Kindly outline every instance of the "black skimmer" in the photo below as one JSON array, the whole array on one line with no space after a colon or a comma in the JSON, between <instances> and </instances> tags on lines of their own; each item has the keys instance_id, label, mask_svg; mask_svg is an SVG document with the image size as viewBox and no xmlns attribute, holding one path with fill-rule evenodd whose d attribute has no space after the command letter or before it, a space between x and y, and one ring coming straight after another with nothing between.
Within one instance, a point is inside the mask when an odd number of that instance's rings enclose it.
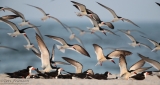
<instances>
[{"instance_id":1,"label":"black skimmer","mask_svg":"<svg viewBox=\"0 0 160 85\"><path fill-rule=\"evenodd\" d=\"M97 58L98 62L96 65L99 64L102 66L102 63L107 60L109 60L113 62L114 63L115 63L113 59L109 57L105 57L103 53L102 47L98 46L100 45L94 44L93 45Z\"/></svg>"},{"instance_id":2,"label":"black skimmer","mask_svg":"<svg viewBox=\"0 0 160 85\"><path fill-rule=\"evenodd\" d=\"M80 12L75 14L77 14L77 16L84 16L89 15L90 17L91 13L90 15L86 10L86 6L77 2L73 1L70 1L75 4L73 6L77 8Z\"/></svg>"},{"instance_id":3,"label":"black skimmer","mask_svg":"<svg viewBox=\"0 0 160 85\"><path fill-rule=\"evenodd\" d=\"M20 17L17 15L7 15L0 17L0 18L8 20L18 18L16 17Z\"/></svg>"},{"instance_id":4,"label":"black skimmer","mask_svg":"<svg viewBox=\"0 0 160 85\"><path fill-rule=\"evenodd\" d=\"M69 28L73 28L81 32L80 33L81 36L87 33L91 34L90 33L90 31L86 31L81 29L78 27L74 26L70 26ZM102 39L100 36L95 33L93 33L94 35L101 39Z\"/></svg>"},{"instance_id":5,"label":"black skimmer","mask_svg":"<svg viewBox=\"0 0 160 85\"><path fill-rule=\"evenodd\" d=\"M56 68L56 71L50 72L46 72L43 74L48 75L49 78L53 78L57 79L58 77L58 76L62 73L60 72L64 70L61 68Z\"/></svg>"},{"instance_id":6,"label":"black skimmer","mask_svg":"<svg viewBox=\"0 0 160 85\"><path fill-rule=\"evenodd\" d=\"M51 66L50 60L50 56L49 51L41 37L37 34L36 35L36 39L38 44L39 50L40 48L41 58L40 56L43 70L41 71L42 73L47 72L51 72L52 70L56 70L52 67L54 66Z\"/></svg>"},{"instance_id":7,"label":"black skimmer","mask_svg":"<svg viewBox=\"0 0 160 85\"><path fill-rule=\"evenodd\" d=\"M31 66L29 66L25 69L21 70L11 73L5 73L5 74L9 75L10 78L25 78L29 75L30 75L32 70L35 70L35 68Z\"/></svg>"},{"instance_id":8,"label":"black skimmer","mask_svg":"<svg viewBox=\"0 0 160 85\"><path fill-rule=\"evenodd\" d=\"M128 30L122 29L118 29L118 31L124 32L128 34L131 34L131 32L136 32L140 33L144 35L147 35L145 33L138 30L130 30L126 29Z\"/></svg>"},{"instance_id":9,"label":"black skimmer","mask_svg":"<svg viewBox=\"0 0 160 85\"><path fill-rule=\"evenodd\" d=\"M58 45L57 46L57 47L60 51L64 53L66 48L67 49L73 50L77 52L86 56L90 57L89 53L81 46L77 44L71 45L66 43L66 41L62 38L54 36L48 35L44 35L46 36L54 40L55 40L61 44L62 44L62 46Z\"/></svg>"},{"instance_id":10,"label":"black skimmer","mask_svg":"<svg viewBox=\"0 0 160 85\"><path fill-rule=\"evenodd\" d=\"M142 73L135 75L131 77L130 76L130 80L144 80L147 76L148 75L150 74L147 72L142 72Z\"/></svg>"},{"instance_id":11,"label":"black skimmer","mask_svg":"<svg viewBox=\"0 0 160 85\"><path fill-rule=\"evenodd\" d=\"M157 42L153 40L146 37L142 36L143 37L150 41L155 47L152 49L152 52L160 50L160 43Z\"/></svg>"},{"instance_id":12,"label":"black skimmer","mask_svg":"<svg viewBox=\"0 0 160 85\"><path fill-rule=\"evenodd\" d=\"M151 59L148 57L143 56L143 55L138 53L138 56L151 65L159 71L160 71L160 63L158 61Z\"/></svg>"},{"instance_id":13,"label":"black skimmer","mask_svg":"<svg viewBox=\"0 0 160 85\"><path fill-rule=\"evenodd\" d=\"M98 62L96 65L98 64L102 65L103 62L107 60L109 60L113 62L114 63L115 63L113 59L111 58L119 58L121 54L122 55L127 56L133 54L131 52L124 50L115 50L108 54L109 55L104 56L103 52L102 47L96 44L93 44L93 48L94 47L97 58Z\"/></svg>"},{"instance_id":14,"label":"black skimmer","mask_svg":"<svg viewBox=\"0 0 160 85\"><path fill-rule=\"evenodd\" d=\"M9 35L13 37L17 37L17 36L22 34L24 35L27 34L23 31L25 30L33 27L22 28L24 29L19 30L17 26L15 26L17 25L12 22L1 18L0 17L0 21L2 21L10 26L14 31L13 33L8 33Z\"/></svg>"},{"instance_id":15,"label":"black skimmer","mask_svg":"<svg viewBox=\"0 0 160 85\"><path fill-rule=\"evenodd\" d=\"M103 26L107 26L112 29L114 29L114 27L112 23L110 22L105 22L101 21L101 20L97 14L88 9L86 9L87 12L93 15L90 17L93 18L96 22L97 20L97 22L100 27Z\"/></svg>"},{"instance_id":16,"label":"black skimmer","mask_svg":"<svg viewBox=\"0 0 160 85\"><path fill-rule=\"evenodd\" d=\"M113 22L115 22L119 20L126 21L140 28L140 27L130 20L128 19L123 18L119 16L116 16L118 15L114 12L115 11L110 8L106 6L101 4L102 3L97 2L98 4L105 8L109 11L110 11L114 18L112 21Z\"/></svg>"},{"instance_id":17,"label":"black skimmer","mask_svg":"<svg viewBox=\"0 0 160 85\"><path fill-rule=\"evenodd\" d=\"M125 79L129 80L130 77L135 76L133 75L138 73L143 72L148 69L152 67L142 68L141 69L141 65L142 67L144 62L142 60L137 62L136 64L132 65L131 70L128 70L127 67L127 63L124 55L120 55L119 61L120 73L120 77ZM137 70L137 68L138 68L138 69Z\"/></svg>"},{"instance_id":18,"label":"black skimmer","mask_svg":"<svg viewBox=\"0 0 160 85\"><path fill-rule=\"evenodd\" d=\"M132 42L133 43L127 43L131 46L134 47L139 46L140 48L141 45L145 47L150 49L151 51L151 49L148 45L141 43L137 41L136 40L133 36L127 33L122 31Z\"/></svg>"},{"instance_id":19,"label":"black skimmer","mask_svg":"<svg viewBox=\"0 0 160 85\"><path fill-rule=\"evenodd\" d=\"M95 33L93 32L99 31L105 34L106 36L106 32L108 32L114 35L118 36L118 35L111 31L107 29L102 28L98 25L97 21L96 21L91 17L87 15L86 15L91 21L92 22L94 27L92 28L88 28L89 31L91 31L91 33Z\"/></svg>"},{"instance_id":20,"label":"black skimmer","mask_svg":"<svg viewBox=\"0 0 160 85\"><path fill-rule=\"evenodd\" d=\"M9 7L0 7L1 10L5 11L6 10L10 11L15 14L21 18L22 18L22 23L20 23L20 26L28 25L29 21L28 23L28 20L25 19L24 15L20 12Z\"/></svg>"},{"instance_id":21,"label":"black skimmer","mask_svg":"<svg viewBox=\"0 0 160 85\"><path fill-rule=\"evenodd\" d=\"M47 20L48 19L50 15L45 13L45 11L39 7L34 6L29 4L25 4L27 5L35 8L41 11L43 14L44 16L40 19L43 21Z\"/></svg>"},{"instance_id":22,"label":"black skimmer","mask_svg":"<svg viewBox=\"0 0 160 85\"><path fill-rule=\"evenodd\" d=\"M74 66L76 71L74 72L76 73L72 73L65 71L63 72L66 72L70 74L70 76L68 76L69 78L76 79L78 78L83 79L87 77L87 71L84 71L82 74L83 65L77 61L67 57L62 57L62 58L73 66Z\"/></svg>"}]
</instances>

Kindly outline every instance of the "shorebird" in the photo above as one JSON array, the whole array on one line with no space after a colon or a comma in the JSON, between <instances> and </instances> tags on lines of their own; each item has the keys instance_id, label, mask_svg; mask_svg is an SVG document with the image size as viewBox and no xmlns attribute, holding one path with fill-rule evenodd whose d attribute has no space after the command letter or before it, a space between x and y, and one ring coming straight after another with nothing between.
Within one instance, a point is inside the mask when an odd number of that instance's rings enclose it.
<instances>
[{"instance_id":1,"label":"shorebird","mask_svg":"<svg viewBox=\"0 0 160 85\"><path fill-rule=\"evenodd\" d=\"M130 77L130 80L144 80L147 76L148 75L150 74L147 72L142 72L142 73L134 75L135 76Z\"/></svg>"},{"instance_id":2,"label":"shorebird","mask_svg":"<svg viewBox=\"0 0 160 85\"><path fill-rule=\"evenodd\" d=\"M41 61L43 70L41 71L42 73L47 72L52 72L50 71L54 70L56 69L52 67L54 66L51 66L50 60L50 56L49 51L44 42L38 34L36 34L36 39L38 44L39 50L40 48L41 57Z\"/></svg>"},{"instance_id":3,"label":"shorebird","mask_svg":"<svg viewBox=\"0 0 160 85\"><path fill-rule=\"evenodd\" d=\"M75 14L77 14L77 16L87 16L85 15L91 16L91 14L89 14L86 10L86 6L77 2L73 1L70 1L75 4L73 6L77 8L80 12Z\"/></svg>"},{"instance_id":4,"label":"shorebird","mask_svg":"<svg viewBox=\"0 0 160 85\"><path fill-rule=\"evenodd\" d=\"M0 9L4 11L5 13L5 9L6 10L10 11L18 16L22 19L22 23L20 23L20 26L28 25L29 21L25 19L24 15L20 12L9 7L0 7Z\"/></svg>"},{"instance_id":5,"label":"shorebird","mask_svg":"<svg viewBox=\"0 0 160 85\"><path fill-rule=\"evenodd\" d=\"M19 35L24 34L22 35L27 34L23 31L29 28L31 27L29 27L19 30L17 26L15 26L17 25L12 22L1 18L0 19L0 20L9 25L14 31L13 33L8 33L9 35L13 37L17 37Z\"/></svg>"},{"instance_id":6,"label":"shorebird","mask_svg":"<svg viewBox=\"0 0 160 85\"><path fill-rule=\"evenodd\" d=\"M148 57L143 56L143 55L138 53L138 56L151 65L159 71L160 71L160 63L158 61L151 59Z\"/></svg>"},{"instance_id":7,"label":"shorebird","mask_svg":"<svg viewBox=\"0 0 160 85\"><path fill-rule=\"evenodd\" d=\"M114 35L118 36L118 35L111 31L107 29L102 28L98 25L97 21L96 21L91 17L87 15L87 16L93 24L94 27L92 28L88 28L88 30L92 33L97 32L95 31L99 31L105 34L106 36L106 32L108 32Z\"/></svg>"},{"instance_id":8,"label":"shorebird","mask_svg":"<svg viewBox=\"0 0 160 85\"><path fill-rule=\"evenodd\" d=\"M69 49L77 52L86 56L90 57L89 53L81 46L77 44L71 45L66 43L66 41L62 38L54 36L48 35L44 35L46 36L54 40L55 40L61 44L62 44L62 46L58 45L57 46L57 47L60 51L64 53L65 51L65 49Z\"/></svg>"},{"instance_id":9,"label":"shorebird","mask_svg":"<svg viewBox=\"0 0 160 85\"><path fill-rule=\"evenodd\" d=\"M31 66L29 66L25 69L21 70L11 73L4 73L6 74L11 78L25 78L29 75L30 75L32 70L35 70L35 68Z\"/></svg>"},{"instance_id":10,"label":"shorebird","mask_svg":"<svg viewBox=\"0 0 160 85\"><path fill-rule=\"evenodd\" d=\"M113 59L107 56L104 56L103 52L102 47L98 46L100 45L94 44L93 45L97 58L98 62L95 66L98 64L100 64L102 67L102 63L107 60L109 60L114 63L115 63Z\"/></svg>"},{"instance_id":11,"label":"shorebird","mask_svg":"<svg viewBox=\"0 0 160 85\"><path fill-rule=\"evenodd\" d=\"M8 20L18 18L16 17L20 17L17 15L7 15L0 17L0 18Z\"/></svg>"},{"instance_id":12,"label":"shorebird","mask_svg":"<svg viewBox=\"0 0 160 85\"><path fill-rule=\"evenodd\" d=\"M43 21L47 20L48 19L50 15L45 13L45 11L39 7L34 6L29 4L25 4L27 5L35 8L41 11L43 14L44 16L40 19Z\"/></svg>"},{"instance_id":13,"label":"shorebird","mask_svg":"<svg viewBox=\"0 0 160 85\"><path fill-rule=\"evenodd\" d=\"M75 73L72 73L65 71L70 74L69 78L76 79L74 78L79 78L83 79L87 77L87 72L85 70L82 74L83 65L77 61L67 57L62 57L62 58L73 66L75 67Z\"/></svg>"},{"instance_id":14,"label":"shorebird","mask_svg":"<svg viewBox=\"0 0 160 85\"><path fill-rule=\"evenodd\" d=\"M139 42L135 40L135 38L131 35L129 34L122 31L124 33L125 33L125 35L133 42L131 43L127 43L131 46L134 47L139 46L140 48L141 45L145 47L150 49L151 51L151 48L147 45Z\"/></svg>"},{"instance_id":15,"label":"shorebird","mask_svg":"<svg viewBox=\"0 0 160 85\"><path fill-rule=\"evenodd\" d=\"M140 33L144 35L146 35L146 34L138 30L130 30L126 29L128 30L122 29L118 29L118 31L124 32L128 34L131 34L131 32L136 32Z\"/></svg>"},{"instance_id":16,"label":"shorebird","mask_svg":"<svg viewBox=\"0 0 160 85\"><path fill-rule=\"evenodd\" d=\"M114 18L111 22L115 22L120 20L129 22L130 23L140 28L140 27L130 20L125 18L123 18L119 16L116 16L118 15L114 12L115 11L110 8L106 6L101 4L102 3L97 2L98 4L105 8L109 11L110 11Z\"/></svg>"},{"instance_id":17,"label":"shorebird","mask_svg":"<svg viewBox=\"0 0 160 85\"><path fill-rule=\"evenodd\" d=\"M112 23L110 22L103 22L96 13L95 13L88 9L85 10L90 14L92 14L91 18L95 20L95 22L96 20L98 24L101 28L101 26L107 26L112 29L114 29L114 27ZM93 24L93 23L92 22L92 24Z\"/></svg>"},{"instance_id":18,"label":"shorebird","mask_svg":"<svg viewBox=\"0 0 160 85\"><path fill-rule=\"evenodd\" d=\"M90 33L90 31L83 30L78 27L74 26L69 26L69 28L73 28L81 32L80 33L81 36L87 33ZM100 36L95 33L93 33L94 35L101 39L102 39Z\"/></svg>"},{"instance_id":19,"label":"shorebird","mask_svg":"<svg viewBox=\"0 0 160 85\"><path fill-rule=\"evenodd\" d=\"M54 59L55 51L54 53L55 45L53 45L52 52L50 59L50 62L52 65L53 63L56 68L58 64L59 65L70 65L70 64L60 61L55 61ZM41 59L41 53L37 53L36 51L32 50L33 53L40 59Z\"/></svg>"},{"instance_id":20,"label":"shorebird","mask_svg":"<svg viewBox=\"0 0 160 85\"><path fill-rule=\"evenodd\" d=\"M152 52L160 50L160 43L157 42L153 40L143 36L142 37L147 39L148 40L155 46L152 50Z\"/></svg>"},{"instance_id":21,"label":"shorebird","mask_svg":"<svg viewBox=\"0 0 160 85\"><path fill-rule=\"evenodd\" d=\"M120 73L120 77L125 79L130 80L128 79L138 73L142 72L150 68L152 67L140 68L144 65L144 61L142 60L138 61L138 62L131 66L130 70L127 69L127 63L124 55L120 55L119 61Z\"/></svg>"},{"instance_id":22,"label":"shorebird","mask_svg":"<svg viewBox=\"0 0 160 85\"><path fill-rule=\"evenodd\" d=\"M69 39L72 40L74 39L78 42L84 47L84 45L80 38L78 38L75 34L74 32L73 34L73 32L69 26L65 24L64 24L66 28L70 34Z\"/></svg>"}]
</instances>

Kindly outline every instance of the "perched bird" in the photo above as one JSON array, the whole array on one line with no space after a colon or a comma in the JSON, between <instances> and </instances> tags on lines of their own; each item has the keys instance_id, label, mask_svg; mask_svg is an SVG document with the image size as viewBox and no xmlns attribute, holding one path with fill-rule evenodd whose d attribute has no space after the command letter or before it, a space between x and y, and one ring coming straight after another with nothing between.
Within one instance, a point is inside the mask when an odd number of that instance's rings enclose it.
<instances>
[{"instance_id":1,"label":"perched bird","mask_svg":"<svg viewBox=\"0 0 160 85\"><path fill-rule=\"evenodd\" d=\"M11 73L4 73L6 74L11 78L25 78L29 75L30 75L32 70L35 70L35 68L31 66L29 66L25 69L21 70Z\"/></svg>"},{"instance_id":2,"label":"perched bird","mask_svg":"<svg viewBox=\"0 0 160 85\"><path fill-rule=\"evenodd\" d=\"M126 21L138 27L139 27L139 26L135 24L135 23L128 19L120 17L121 16L116 16L118 15L114 12L115 11L110 8L106 6L101 4L102 3L97 2L98 4L105 8L109 11L110 11L114 18L112 21L113 22L115 22L119 20Z\"/></svg>"},{"instance_id":3,"label":"perched bird","mask_svg":"<svg viewBox=\"0 0 160 85\"><path fill-rule=\"evenodd\" d=\"M44 35L46 36L54 40L55 40L61 44L62 44L62 46L58 45L57 46L57 47L60 51L64 53L65 51L65 49L69 49L75 51L88 57L90 57L89 53L81 46L77 44L71 45L67 43L66 42L63 38L58 37L49 35Z\"/></svg>"}]
</instances>

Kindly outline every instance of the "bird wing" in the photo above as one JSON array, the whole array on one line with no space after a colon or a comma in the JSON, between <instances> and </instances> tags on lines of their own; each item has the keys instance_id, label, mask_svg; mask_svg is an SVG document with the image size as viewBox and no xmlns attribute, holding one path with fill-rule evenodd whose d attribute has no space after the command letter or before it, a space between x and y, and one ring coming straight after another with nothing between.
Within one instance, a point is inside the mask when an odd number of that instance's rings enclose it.
<instances>
[{"instance_id":1,"label":"bird wing","mask_svg":"<svg viewBox=\"0 0 160 85\"><path fill-rule=\"evenodd\" d=\"M70 64L65 62L59 61L55 61L53 62L57 65L72 65Z\"/></svg>"},{"instance_id":2,"label":"bird wing","mask_svg":"<svg viewBox=\"0 0 160 85\"><path fill-rule=\"evenodd\" d=\"M29 4L26 4L26 5L36 8L41 11L45 16L46 14L43 9L42 9L39 7L34 6Z\"/></svg>"},{"instance_id":3,"label":"bird wing","mask_svg":"<svg viewBox=\"0 0 160 85\"><path fill-rule=\"evenodd\" d=\"M19 32L19 30L17 26L15 26L17 25L13 23L13 22L0 18L0 20L7 24L15 31Z\"/></svg>"},{"instance_id":4,"label":"bird wing","mask_svg":"<svg viewBox=\"0 0 160 85\"><path fill-rule=\"evenodd\" d=\"M55 20L59 23L68 31L68 30L64 24L59 20L56 18L52 16L49 17Z\"/></svg>"},{"instance_id":5,"label":"bird wing","mask_svg":"<svg viewBox=\"0 0 160 85\"><path fill-rule=\"evenodd\" d=\"M79 9L81 12L85 12L86 14L86 6L77 2L73 1L70 2L74 3L74 5L72 5ZM78 7L76 7L76 6L77 6Z\"/></svg>"},{"instance_id":6,"label":"bird wing","mask_svg":"<svg viewBox=\"0 0 160 85\"><path fill-rule=\"evenodd\" d=\"M67 45L66 41L62 38L54 36L48 35L44 35L46 36L53 39L54 40L55 40L61 44L63 45Z\"/></svg>"},{"instance_id":7,"label":"bird wing","mask_svg":"<svg viewBox=\"0 0 160 85\"><path fill-rule=\"evenodd\" d=\"M43 38L42 35L38 28L36 28L38 27L34 25L30 23L29 22L29 26L33 28L40 36L43 40Z\"/></svg>"},{"instance_id":8,"label":"bird wing","mask_svg":"<svg viewBox=\"0 0 160 85\"><path fill-rule=\"evenodd\" d=\"M45 68L50 65L50 56L49 51L41 37L36 33L36 38L38 45L39 48L41 53L41 56L42 68Z\"/></svg>"},{"instance_id":9,"label":"bird wing","mask_svg":"<svg viewBox=\"0 0 160 85\"><path fill-rule=\"evenodd\" d=\"M23 35L26 40L28 44L32 44L31 43L27 35L28 34L23 34Z\"/></svg>"},{"instance_id":10,"label":"bird wing","mask_svg":"<svg viewBox=\"0 0 160 85\"><path fill-rule=\"evenodd\" d=\"M98 4L110 11L114 18L117 18L117 16L115 12L113 12L115 11L110 8L101 4L102 3L97 2Z\"/></svg>"},{"instance_id":11,"label":"bird wing","mask_svg":"<svg viewBox=\"0 0 160 85\"><path fill-rule=\"evenodd\" d=\"M131 35L126 33L125 34L132 42L136 42L135 38Z\"/></svg>"},{"instance_id":12,"label":"bird wing","mask_svg":"<svg viewBox=\"0 0 160 85\"><path fill-rule=\"evenodd\" d=\"M156 47L160 46L158 45L160 44L155 41L146 37L142 36L143 37L147 39Z\"/></svg>"},{"instance_id":13,"label":"bird wing","mask_svg":"<svg viewBox=\"0 0 160 85\"><path fill-rule=\"evenodd\" d=\"M107 55L107 57L112 58L119 58L121 54L122 55L127 56L133 54L129 51L125 50L115 50L111 52Z\"/></svg>"},{"instance_id":14,"label":"bird wing","mask_svg":"<svg viewBox=\"0 0 160 85\"><path fill-rule=\"evenodd\" d=\"M120 55L119 60L120 73L120 75L122 75L128 72L127 67L127 63L125 57L126 56Z\"/></svg>"},{"instance_id":15,"label":"bird wing","mask_svg":"<svg viewBox=\"0 0 160 85\"><path fill-rule=\"evenodd\" d=\"M160 3L155 2L156 4L160 6Z\"/></svg>"},{"instance_id":16,"label":"bird wing","mask_svg":"<svg viewBox=\"0 0 160 85\"><path fill-rule=\"evenodd\" d=\"M145 44L141 43L139 44L145 47L150 49L151 51L152 49L152 48Z\"/></svg>"},{"instance_id":17,"label":"bird wing","mask_svg":"<svg viewBox=\"0 0 160 85\"><path fill-rule=\"evenodd\" d=\"M54 61L54 57L55 51L54 53L55 45L54 43L52 50L51 59L49 60Z\"/></svg>"},{"instance_id":18,"label":"bird wing","mask_svg":"<svg viewBox=\"0 0 160 85\"><path fill-rule=\"evenodd\" d=\"M75 44L71 47L75 48L70 50L73 50L84 55L88 57L90 57L89 53L81 46L77 44Z\"/></svg>"},{"instance_id":19,"label":"bird wing","mask_svg":"<svg viewBox=\"0 0 160 85\"><path fill-rule=\"evenodd\" d=\"M76 35L75 38L84 48L84 45L80 38L79 39Z\"/></svg>"},{"instance_id":20,"label":"bird wing","mask_svg":"<svg viewBox=\"0 0 160 85\"><path fill-rule=\"evenodd\" d=\"M3 16L0 18L8 20L18 18L16 17L20 17L17 15L7 15Z\"/></svg>"},{"instance_id":21,"label":"bird wing","mask_svg":"<svg viewBox=\"0 0 160 85\"><path fill-rule=\"evenodd\" d=\"M97 58L98 61L105 58L104 56L102 47L96 44L93 44L93 45Z\"/></svg>"},{"instance_id":22,"label":"bird wing","mask_svg":"<svg viewBox=\"0 0 160 85\"><path fill-rule=\"evenodd\" d=\"M139 57L146 61L146 62L150 64L155 68L158 70L160 70L160 63L158 61L151 59L148 57L146 57L138 53Z\"/></svg>"},{"instance_id":23,"label":"bird wing","mask_svg":"<svg viewBox=\"0 0 160 85\"><path fill-rule=\"evenodd\" d=\"M128 19L123 18L123 20L128 22L140 28L140 27L130 20Z\"/></svg>"},{"instance_id":24,"label":"bird wing","mask_svg":"<svg viewBox=\"0 0 160 85\"><path fill-rule=\"evenodd\" d=\"M0 48L5 48L10 49L15 51L19 51L17 49L5 46L0 46Z\"/></svg>"},{"instance_id":25,"label":"bird wing","mask_svg":"<svg viewBox=\"0 0 160 85\"><path fill-rule=\"evenodd\" d=\"M77 61L74 60L66 57L62 57L63 59L75 67L76 72L74 73L82 73L83 65Z\"/></svg>"},{"instance_id":26,"label":"bird wing","mask_svg":"<svg viewBox=\"0 0 160 85\"><path fill-rule=\"evenodd\" d=\"M142 67L145 63L146 62L142 59L140 60L131 66L129 70L131 71L132 70L136 70Z\"/></svg>"}]
</instances>

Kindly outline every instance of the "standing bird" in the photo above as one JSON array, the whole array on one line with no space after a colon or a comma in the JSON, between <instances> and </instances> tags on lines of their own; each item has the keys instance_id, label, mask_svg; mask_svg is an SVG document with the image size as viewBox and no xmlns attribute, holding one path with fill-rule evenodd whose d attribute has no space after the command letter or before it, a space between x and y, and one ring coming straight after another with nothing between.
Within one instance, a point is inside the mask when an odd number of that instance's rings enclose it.
<instances>
[{"instance_id":1,"label":"standing bird","mask_svg":"<svg viewBox=\"0 0 160 85\"><path fill-rule=\"evenodd\" d=\"M58 37L49 35L44 35L46 36L54 40L55 40L61 44L62 44L62 46L58 45L57 46L57 47L60 51L64 53L65 51L65 49L69 49L75 51L88 57L90 57L89 53L81 46L77 44L71 45L67 43L66 42L63 38Z\"/></svg>"},{"instance_id":2,"label":"standing bird","mask_svg":"<svg viewBox=\"0 0 160 85\"><path fill-rule=\"evenodd\" d=\"M29 75L30 75L32 70L35 70L35 68L31 66L29 66L25 69L21 70L11 73L4 73L7 75L11 78L25 78Z\"/></svg>"},{"instance_id":3,"label":"standing bird","mask_svg":"<svg viewBox=\"0 0 160 85\"><path fill-rule=\"evenodd\" d=\"M116 16L118 15L114 12L115 11L110 8L101 4L102 3L97 2L98 4L105 8L109 11L110 11L114 18L112 21L113 22L120 21L118 20L126 21L140 28L140 27L130 20L128 19L123 18L119 16Z\"/></svg>"}]
</instances>

